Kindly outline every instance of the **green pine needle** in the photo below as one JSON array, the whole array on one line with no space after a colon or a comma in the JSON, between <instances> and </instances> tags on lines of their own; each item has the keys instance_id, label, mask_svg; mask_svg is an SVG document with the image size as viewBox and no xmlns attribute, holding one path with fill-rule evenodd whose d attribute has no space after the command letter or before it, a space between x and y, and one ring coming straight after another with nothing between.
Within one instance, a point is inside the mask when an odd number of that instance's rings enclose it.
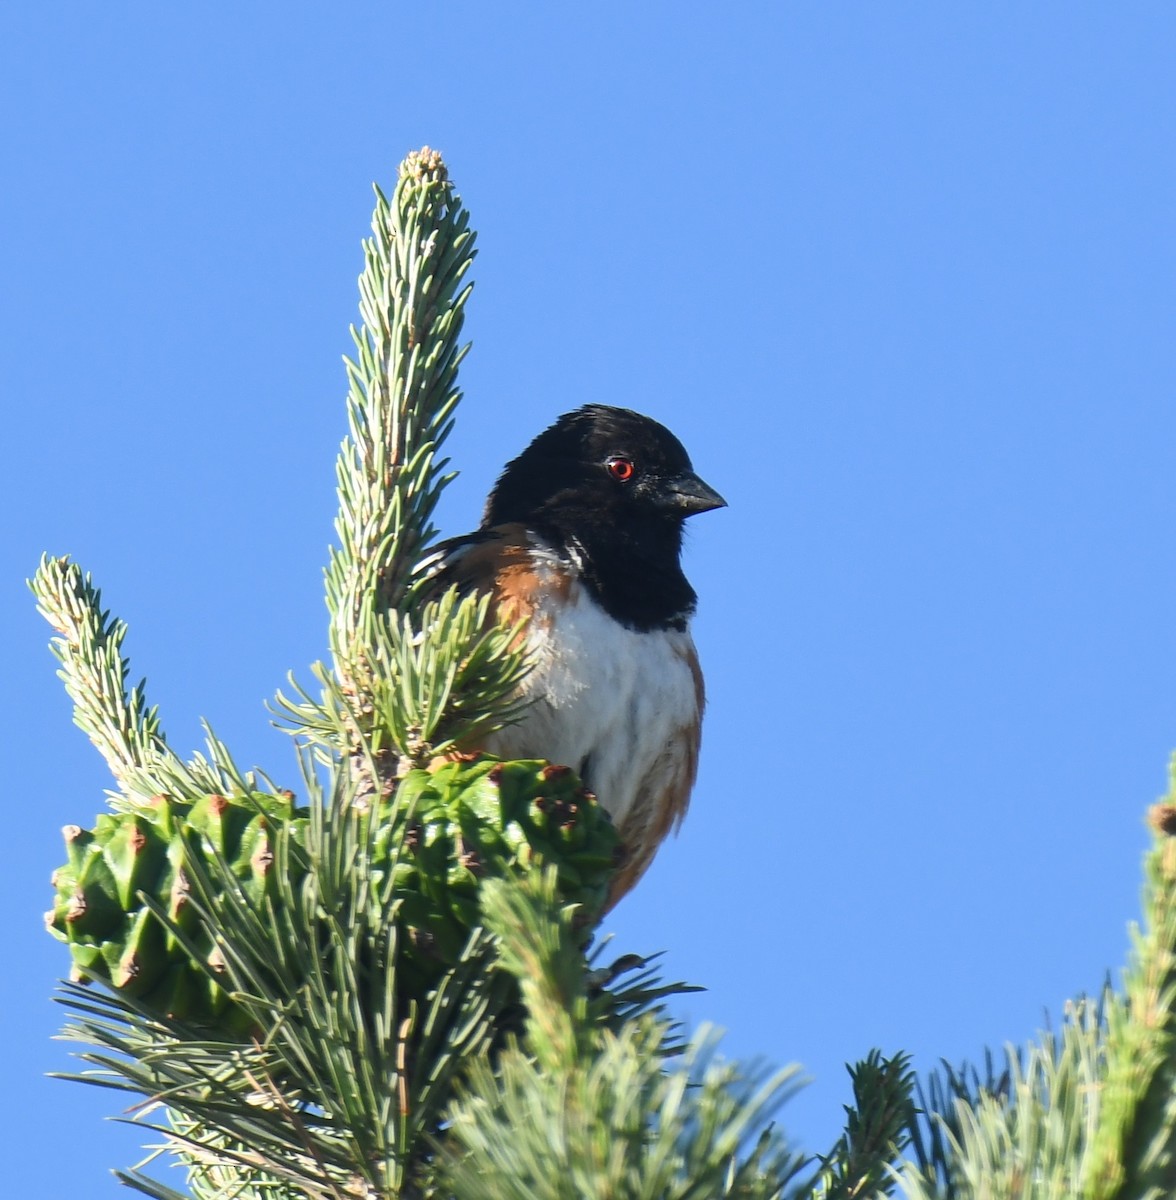
<instances>
[{"instance_id":1,"label":"green pine needle","mask_svg":"<svg viewBox=\"0 0 1176 1200\"><path fill-rule=\"evenodd\" d=\"M846 1107L846 1129L834 1149L823 1161L823 1169L816 1185L816 1194L823 1200L854 1200L889 1195L893 1179L893 1166L909 1141L909 1130L914 1114L913 1096L915 1083L908 1056L900 1054L888 1060L876 1050L849 1070L853 1086L854 1104Z\"/></svg>"},{"instance_id":2,"label":"green pine needle","mask_svg":"<svg viewBox=\"0 0 1176 1200\"><path fill-rule=\"evenodd\" d=\"M796 1068L773 1072L742 1070L717 1058L715 1033L704 1027L691 1042L677 1067L670 1069L662 1052L670 1026L648 1014L627 1021L614 1031L601 1021L590 1000L573 912L558 907L552 874L533 873L513 883L497 881L483 901L486 923L499 940L502 966L518 979L527 1014L521 1043L508 1047L495 1062L473 1062L439 1139L442 1188L461 1200L575 1200L586 1198L700 1200L722 1197L774 1200L786 1194L804 1164L767 1125L776 1110L796 1088Z\"/></svg>"}]
</instances>

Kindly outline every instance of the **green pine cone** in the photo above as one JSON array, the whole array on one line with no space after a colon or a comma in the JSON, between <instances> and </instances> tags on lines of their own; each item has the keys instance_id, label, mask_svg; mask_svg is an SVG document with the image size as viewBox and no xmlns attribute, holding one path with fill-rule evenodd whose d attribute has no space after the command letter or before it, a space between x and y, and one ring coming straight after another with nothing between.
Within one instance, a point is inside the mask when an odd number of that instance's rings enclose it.
<instances>
[{"instance_id":1,"label":"green pine cone","mask_svg":"<svg viewBox=\"0 0 1176 1200\"><path fill-rule=\"evenodd\" d=\"M191 803L160 796L139 810L100 815L92 831L69 825L64 831L68 861L53 874L57 902L45 918L51 934L69 945L77 980L100 979L163 1015L239 1037L250 1031L250 1021L217 981L224 973L222 957L189 902L187 865L222 859L252 903L278 902L273 869L275 829L285 825L295 843L305 847L310 816L288 795L253 794L246 797L205 796ZM568 769L537 761L502 762L481 758L446 762L434 771L412 770L372 814L353 812L346 819L370 821L369 855L380 910L372 919L378 923L391 913L403 930L396 988L406 998L423 999L457 961L480 917L479 882L540 864L556 866L563 900L580 905L588 928L603 909L618 842L607 814ZM142 901L145 894L167 914L171 930ZM305 875L304 857L290 854L287 869Z\"/></svg>"},{"instance_id":2,"label":"green pine cone","mask_svg":"<svg viewBox=\"0 0 1176 1200\"><path fill-rule=\"evenodd\" d=\"M102 814L91 832L72 825L63 830L69 860L53 874L56 902L45 918L50 933L70 946L74 977L81 981L100 979L169 1017L201 1023L216 1023L235 1035L245 1033L249 1023L214 978L224 972L219 953L189 904L188 864L218 855L231 865L245 893L256 902L272 890L272 830L279 824L292 825L292 833L299 841L308 818L296 812L291 795L273 796L258 793L248 797L204 796L192 804L160 795L136 811ZM179 933L166 927L141 900L144 893L164 909ZM200 968L180 937L185 937L208 970Z\"/></svg>"},{"instance_id":3,"label":"green pine cone","mask_svg":"<svg viewBox=\"0 0 1176 1200\"><path fill-rule=\"evenodd\" d=\"M409 991L428 990L455 963L480 915L479 882L488 877L501 877L536 864L556 865L562 900L580 906L585 925L591 927L604 907L619 842L607 813L569 769L538 760L503 761L482 757L469 761L450 761L433 771L413 770L399 783L395 808L397 820L380 829L380 847L404 844L410 852L396 863L395 895L401 902L401 918L408 934L405 966L414 978Z\"/></svg>"}]
</instances>

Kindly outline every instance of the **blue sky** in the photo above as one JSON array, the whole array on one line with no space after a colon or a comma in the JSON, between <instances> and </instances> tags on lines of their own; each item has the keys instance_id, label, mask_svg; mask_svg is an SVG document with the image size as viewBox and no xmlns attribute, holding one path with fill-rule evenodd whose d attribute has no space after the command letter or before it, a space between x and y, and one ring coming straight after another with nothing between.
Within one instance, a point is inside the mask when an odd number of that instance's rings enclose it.
<instances>
[{"instance_id":1,"label":"blue sky","mask_svg":"<svg viewBox=\"0 0 1176 1200\"><path fill-rule=\"evenodd\" d=\"M707 986L677 1011L724 1026L732 1055L802 1063L815 1082L784 1111L784 1125L812 1151L828 1148L848 1093L842 1064L878 1047L911 1050L920 1069L1024 1038L1122 962L1138 902L1143 810L1163 789L1176 734L1175 242L1176 8L1161 3L624 5L277 4L9 6L0 14L0 385L7 413L0 599L9 639L4 903L17 939L3 990L10 1042L3 1093L16 1195L124 1196L105 1171L134 1161L136 1141L98 1118L118 1111L117 1097L42 1078L66 1063L48 993L67 960L40 927L65 822L89 823L102 804L105 769L70 719L24 580L44 550L75 555L131 627L128 648L177 748L194 747L203 714L243 760L294 779L290 746L268 724L262 701L324 651L321 569L332 533L334 452L344 431L342 366L374 179L389 184L401 155L425 142L443 149L480 234L463 407L450 450L461 473L440 514L449 534L472 528L497 469L555 415L589 401L633 405L670 424L731 508L694 520L686 554L710 696L701 778L682 834L610 920L618 950L666 951L666 973Z\"/></svg>"}]
</instances>

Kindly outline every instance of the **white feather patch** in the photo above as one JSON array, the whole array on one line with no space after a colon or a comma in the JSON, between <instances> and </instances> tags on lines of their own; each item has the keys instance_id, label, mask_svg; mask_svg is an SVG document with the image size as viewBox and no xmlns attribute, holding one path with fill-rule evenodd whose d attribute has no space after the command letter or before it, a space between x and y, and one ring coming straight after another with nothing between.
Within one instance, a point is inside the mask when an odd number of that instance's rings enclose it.
<instances>
[{"instance_id":1,"label":"white feather patch","mask_svg":"<svg viewBox=\"0 0 1176 1200\"><path fill-rule=\"evenodd\" d=\"M518 723L488 738L486 749L503 757L542 757L578 770L619 828L642 793L656 795L676 775L681 756L674 751L683 731L699 719L699 698L689 660L694 648L688 629L638 632L626 628L607 614L580 584L573 584L565 602L552 603L552 591L545 589L532 617L529 636L536 664L523 686L527 696L536 700ZM548 560L554 586L558 561L553 554ZM535 554L542 573L547 555Z\"/></svg>"}]
</instances>

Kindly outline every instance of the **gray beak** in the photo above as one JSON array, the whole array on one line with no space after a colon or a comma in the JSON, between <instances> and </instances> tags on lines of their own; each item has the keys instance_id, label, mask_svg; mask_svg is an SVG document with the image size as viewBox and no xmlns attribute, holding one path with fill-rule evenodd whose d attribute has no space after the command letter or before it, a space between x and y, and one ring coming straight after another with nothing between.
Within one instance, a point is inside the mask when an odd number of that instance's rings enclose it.
<instances>
[{"instance_id":1,"label":"gray beak","mask_svg":"<svg viewBox=\"0 0 1176 1200\"><path fill-rule=\"evenodd\" d=\"M727 506L726 502L721 495L692 472L688 472L665 482L663 495L665 504L683 515L687 516Z\"/></svg>"}]
</instances>

